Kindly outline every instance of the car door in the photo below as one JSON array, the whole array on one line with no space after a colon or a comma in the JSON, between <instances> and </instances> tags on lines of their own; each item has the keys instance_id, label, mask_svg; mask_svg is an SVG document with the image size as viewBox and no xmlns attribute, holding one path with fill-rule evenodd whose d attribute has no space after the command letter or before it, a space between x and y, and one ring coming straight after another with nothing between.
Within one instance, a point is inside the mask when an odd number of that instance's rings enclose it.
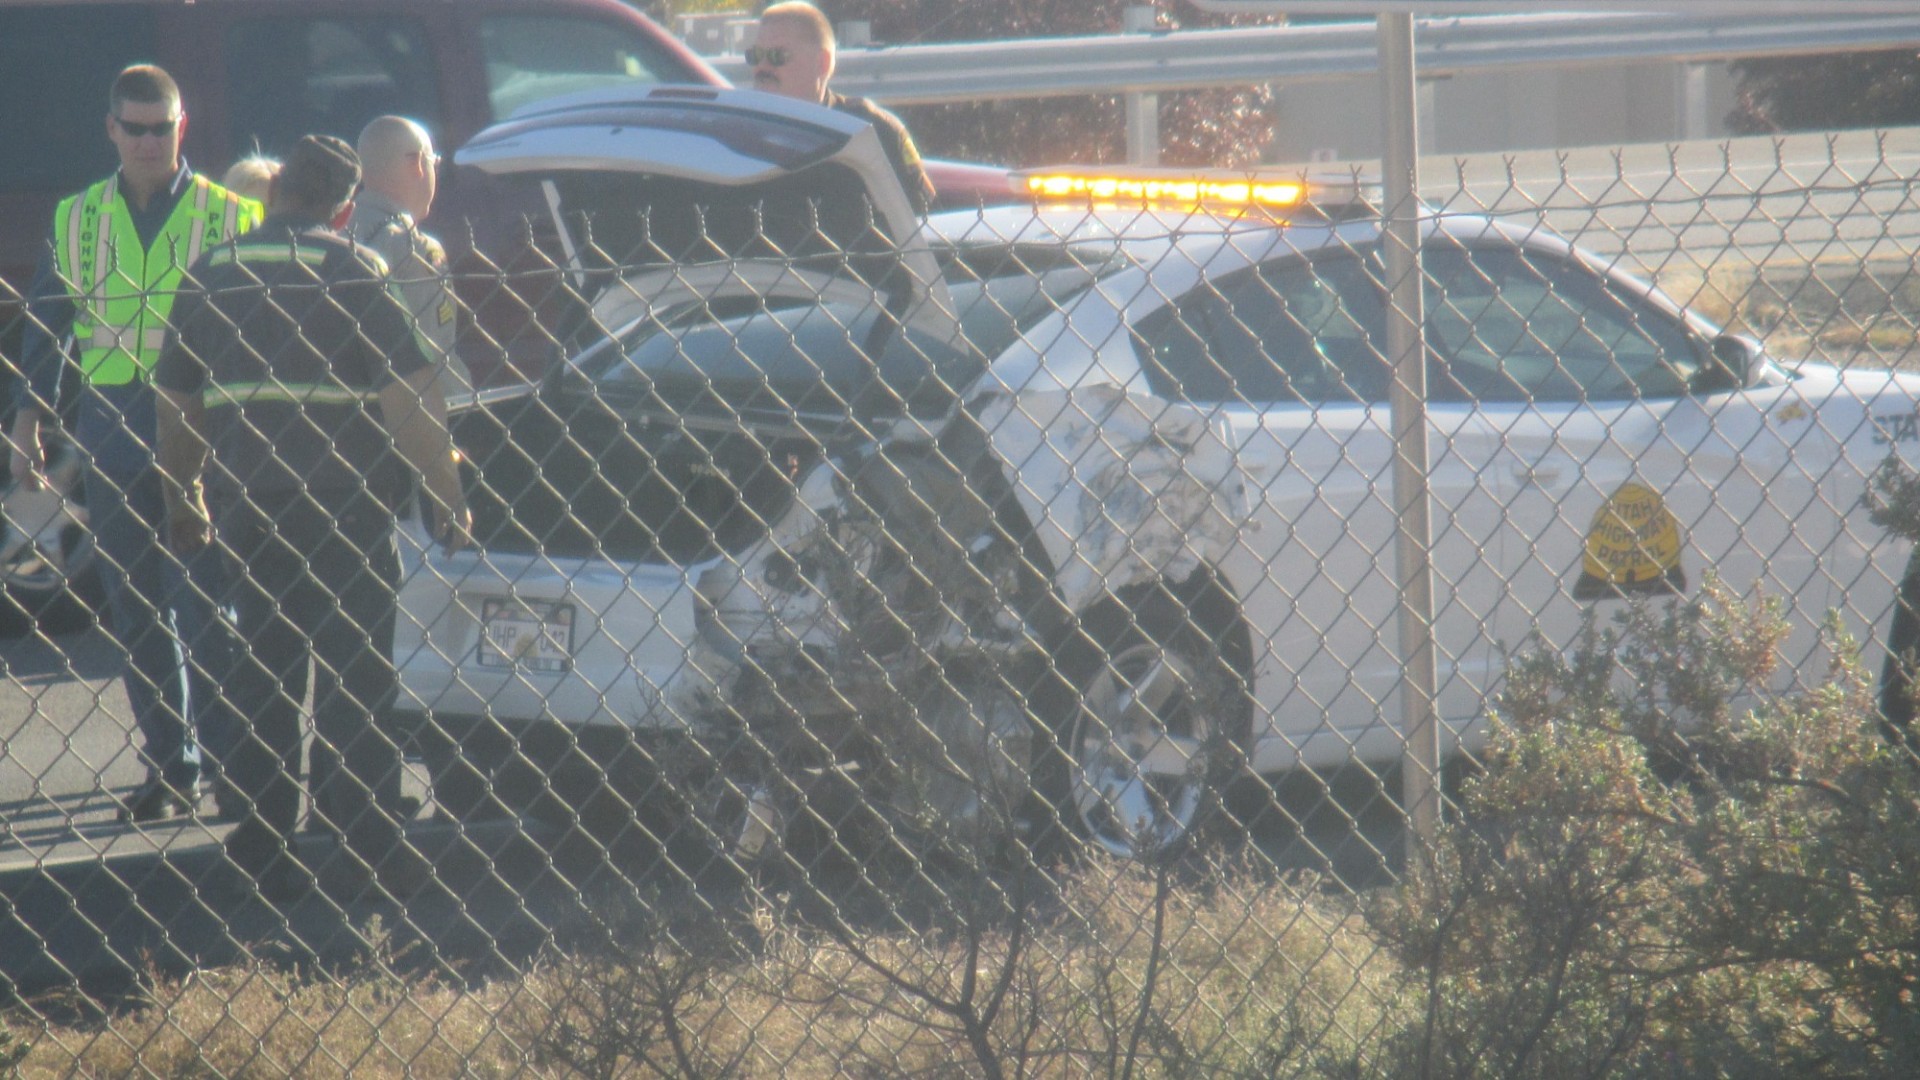
<instances>
[{"instance_id":1,"label":"car door","mask_svg":"<svg viewBox=\"0 0 1920 1080\"><path fill-rule=\"evenodd\" d=\"M1740 593L1790 597L1800 611L1823 611L1831 589L1818 561L1841 523L1818 493L1821 465L1795 449L1809 426L1768 422L1787 387L1736 388L1709 369L1707 343L1642 287L1598 272L1565 250L1499 242L1434 247L1427 253L1429 342L1445 366L1449 392L1476 397L1501 439L1495 465L1504 519L1500 555L1507 587L1496 622L1504 646L1520 648L1536 633L1557 648L1571 644L1591 618L1602 624L1629 599L1693 595L1711 573ZM1807 657L1817 645L1814 620L1802 619L1788 648L1790 656Z\"/></svg>"},{"instance_id":2,"label":"car door","mask_svg":"<svg viewBox=\"0 0 1920 1080\"><path fill-rule=\"evenodd\" d=\"M1380 348L1385 311L1373 252L1334 249L1313 258L1284 258L1207 282L1141 322L1137 334L1150 379L1161 394L1211 405L1229 426L1252 506L1251 519L1226 569L1253 630L1256 697L1272 725L1255 754L1262 769L1393 756L1398 745L1399 693L1404 672L1397 617L1401 589L1395 553L1394 449L1387 401L1391 370ZM1490 553L1497 541L1497 494L1483 478L1482 463L1495 449L1494 432L1469 402L1455 400L1429 409L1434 574L1442 715L1464 724L1479 714L1495 656L1487 625L1499 585Z\"/></svg>"}]
</instances>

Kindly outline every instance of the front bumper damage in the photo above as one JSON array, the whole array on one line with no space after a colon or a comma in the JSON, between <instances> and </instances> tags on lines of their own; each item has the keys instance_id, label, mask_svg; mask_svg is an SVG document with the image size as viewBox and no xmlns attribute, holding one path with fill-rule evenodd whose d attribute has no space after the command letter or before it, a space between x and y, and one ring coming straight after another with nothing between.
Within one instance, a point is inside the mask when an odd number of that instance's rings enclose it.
<instances>
[{"instance_id":1,"label":"front bumper damage","mask_svg":"<svg viewBox=\"0 0 1920 1080\"><path fill-rule=\"evenodd\" d=\"M1071 624L1071 615L1122 589L1190 576L1222 558L1246 515L1244 490L1218 429L1190 410L1168 410L1111 389L1032 400L1001 396L962 416L937 438L883 441L834 458L804 477L790 509L746 558L709 567L697 582L696 631L687 662L666 690L667 708L713 740L746 739L764 751L797 743L828 757L852 745L874 745L910 793L905 800L961 820L1026 789L1035 727L1027 694L1045 674L1049 648ZM1017 480L1007 460L1026 463Z\"/></svg>"}]
</instances>

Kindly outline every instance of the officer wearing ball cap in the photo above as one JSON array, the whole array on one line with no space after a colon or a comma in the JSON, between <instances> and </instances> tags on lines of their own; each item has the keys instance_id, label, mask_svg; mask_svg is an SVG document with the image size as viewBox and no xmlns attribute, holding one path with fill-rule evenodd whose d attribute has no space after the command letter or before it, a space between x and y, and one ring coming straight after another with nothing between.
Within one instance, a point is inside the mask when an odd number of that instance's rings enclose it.
<instances>
[{"instance_id":1,"label":"officer wearing ball cap","mask_svg":"<svg viewBox=\"0 0 1920 1080\"><path fill-rule=\"evenodd\" d=\"M312 794L316 810L344 837L354 873L398 896L423 885L427 868L389 813L402 769L399 749L374 721L397 690L389 652L398 574L394 519L417 473L434 534L451 548L466 544L470 520L454 468L434 364L417 344L408 311L387 288L388 269L378 255L340 235L362 173L354 150L338 138L308 135L295 145L271 191L267 218L254 233L211 250L192 271L200 288L180 297L176 327L154 373L161 396L159 455L166 476L170 540L182 554L204 547L214 536L246 573L235 585L239 630L248 647L229 685L251 726L232 767L251 810L227 840L228 855L274 899L298 899L311 883L289 847L299 811L300 706L312 678L315 737L337 753L342 764Z\"/></svg>"}]
</instances>

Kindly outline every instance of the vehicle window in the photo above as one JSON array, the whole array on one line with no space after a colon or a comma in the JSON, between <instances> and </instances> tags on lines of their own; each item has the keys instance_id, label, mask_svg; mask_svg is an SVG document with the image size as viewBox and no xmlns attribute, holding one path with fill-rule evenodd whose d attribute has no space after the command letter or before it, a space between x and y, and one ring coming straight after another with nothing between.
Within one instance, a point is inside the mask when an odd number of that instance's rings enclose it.
<instances>
[{"instance_id":1,"label":"vehicle window","mask_svg":"<svg viewBox=\"0 0 1920 1080\"><path fill-rule=\"evenodd\" d=\"M119 69L154 56L155 8L149 5L62 7L56 6L0 7L0 91L12 106L0 111L0 144L13 149L0 156L0 191L69 193L109 174L115 166L114 150L104 134L107 90Z\"/></svg>"},{"instance_id":2,"label":"vehicle window","mask_svg":"<svg viewBox=\"0 0 1920 1080\"><path fill-rule=\"evenodd\" d=\"M950 286L953 305L960 318L962 335L981 355L996 356L1013 345L1019 336L1061 309L1091 286L1097 277L1075 266L1032 275L996 277L982 281L956 283Z\"/></svg>"},{"instance_id":3,"label":"vehicle window","mask_svg":"<svg viewBox=\"0 0 1920 1080\"><path fill-rule=\"evenodd\" d=\"M602 399L620 408L662 409L728 414L762 411L778 414L939 415L951 406L955 396L979 376L985 365L979 353L925 337L910 327L893 333L877 333L885 312L875 303L838 302L766 309L738 318L671 327L651 324L581 355L577 367Z\"/></svg>"},{"instance_id":4,"label":"vehicle window","mask_svg":"<svg viewBox=\"0 0 1920 1080\"><path fill-rule=\"evenodd\" d=\"M1623 299L1594 272L1554 256L1507 247L1431 248L1427 255L1427 330L1430 347L1443 362L1445 372L1466 396L1485 401L1586 401L1683 396L1701 365L1698 353L1682 326L1664 313Z\"/></svg>"},{"instance_id":5,"label":"vehicle window","mask_svg":"<svg viewBox=\"0 0 1920 1080\"><path fill-rule=\"evenodd\" d=\"M1020 335L1059 310L1099 280L1126 267L1129 263L1115 243L1085 244L975 244L935 249L966 339L980 353L993 357L1010 347Z\"/></svg>"},{"instance_id":6,"label":"vehicle window","mask_svg":"<svg viewBox=\"0 0 1920 1080\"><path fill-rule=\"evenodd\" d=\"M301 136L310 133L333 135L353 142L367 122L383 114L405 115L437 130L440 115L437 72L423 31L413 20L389 17L347 18L275 18L241 19L228 31L227 46L232 143L237 154L247 152L257 143L264 152L277 156L286 153Z\"/></svg>"},{"instance_id":7,"label":"vehicle window","mask_svg":"<svg viewBox=\"0 0 1920 1080\"><path fill-rule=\"evenodd\" d=\"M1201 402L1320 403L1385 400L1388 369L1372 342L1381 316L1377 285L1359 257L1342 253L1312 261L1294 259L1236 273L1197 289L1145 319L1136 328L1136 339L1157 392Z\"/></svg>"},{"instance_id":8,"label":"vehicle window","mask_svg":"<svg viewBox=\"0 0 1920 1080\"><path fill-rule=\"evenodd\" d=\"M530 15L499 15L486 17L480 23L492 117L501 120L528 103L568 93L636 80L648 83L685 80L689 75L664 50L625 27L600 20Z\"/></svg>"}]
</instances>

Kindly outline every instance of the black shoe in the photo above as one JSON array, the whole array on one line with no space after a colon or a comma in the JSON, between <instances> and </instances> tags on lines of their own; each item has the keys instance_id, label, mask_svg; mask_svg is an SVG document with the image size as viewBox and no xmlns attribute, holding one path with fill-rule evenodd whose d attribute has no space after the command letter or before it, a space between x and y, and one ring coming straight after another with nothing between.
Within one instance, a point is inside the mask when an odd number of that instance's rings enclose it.
<instances>
[{"instance_id":1,"label":"black shoe","mask_svg":"<svg viewBox=\"0 0 1920 1080\"><path fill-rule=\"evenodd\" d=\"M199 793L191 788L184 792L180 789L159 779L150 779L123 802L118 814L118 821L123 824L141 824L159 822L190 815L195 812Z\"/></svg>"}]
</instances>

